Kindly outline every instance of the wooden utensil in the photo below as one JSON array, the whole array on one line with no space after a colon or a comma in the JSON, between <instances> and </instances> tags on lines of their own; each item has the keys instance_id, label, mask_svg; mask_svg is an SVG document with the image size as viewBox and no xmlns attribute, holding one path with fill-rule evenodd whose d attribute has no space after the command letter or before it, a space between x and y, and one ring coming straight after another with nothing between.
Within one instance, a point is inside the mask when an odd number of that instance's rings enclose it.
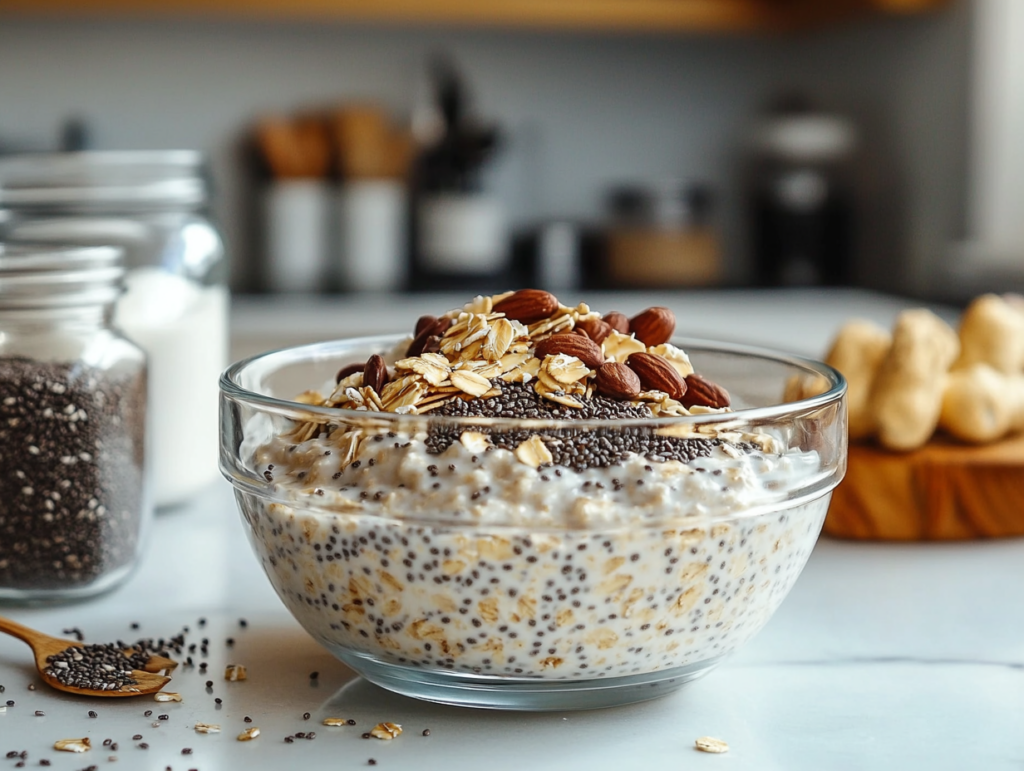
<instances>
[{"instance_id":1,"label":"wooden utensil","mask_svg":"<svg viewBox=\"0 0 1024 771\"><path fill-rule=\"evenodd\" d=\"M917 451L896 453L875 446L850 444L847 476L834 492L824 528L825 533L840 538L913 541L938 540L957 540L1024 535L1024 433L986 446L968 446L938 437Z\"/></svg>"},{"instance_id":2,"label":"wooden utensil","mask_svg":"<svg viewBox=\"0 0 1024 771\"><path fill-rule=\"evenodd\" d=\"M154 693L161 690L171 679L156 673L175 668L178 663L161 656L150 656L143 670L131 670L131 676L137 684L125 685L117 690L103 690L83 688L66 685L45 671L50 667L47 661L48 657L62 652L71 647L84 647L83 643L52 637L29 628L0 616L0 631L8 634L27 643L32 649L35 656L37 670L44 681L54 689L81 695L103 697L128 697Z\"/></svg>"}]
</instances>

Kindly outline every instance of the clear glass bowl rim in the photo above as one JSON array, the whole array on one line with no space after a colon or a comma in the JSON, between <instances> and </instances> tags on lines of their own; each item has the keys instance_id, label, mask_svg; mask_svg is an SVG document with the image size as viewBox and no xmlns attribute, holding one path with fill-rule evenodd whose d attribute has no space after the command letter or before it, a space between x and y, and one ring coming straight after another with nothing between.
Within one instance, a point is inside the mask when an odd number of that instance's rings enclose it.
<instances>
[{"instance_id":1,"label":"clear glass bowl rim","mask_svg":"<svg viewBox=\"0 0 1024 771\"><path fill-rule=\"evenodd\" d=\"M431 415L404 415L388 412L371 412L311 405L261 394L242 387L238 382L241 373L253 365L271 358L280 358L282 367L343 353L345 349L376 347L387 350L407 336L399 334L340 339L282 348L254 355L232 364L220 375L221 394L268 412L300 420L314 417L345 422L373 420L375 424L392 423L397 427L412 427L430 421L465 427L482 426L498 430L571 428L592 430L650 426L720 424L724 422L733 427L778 422L824 408L841 400L847 389L845 377L831 366L812 359L754 346L695 338L675 338L671 343L687 352L702 351L711 354L729 354L765 360L803 370L804 374L824 377L830 386L822 394L795 401L722 413L709 413L685 416L626 419L598 419L563 421L547 419L493 418Z\"/></svg>"}]
</instances>

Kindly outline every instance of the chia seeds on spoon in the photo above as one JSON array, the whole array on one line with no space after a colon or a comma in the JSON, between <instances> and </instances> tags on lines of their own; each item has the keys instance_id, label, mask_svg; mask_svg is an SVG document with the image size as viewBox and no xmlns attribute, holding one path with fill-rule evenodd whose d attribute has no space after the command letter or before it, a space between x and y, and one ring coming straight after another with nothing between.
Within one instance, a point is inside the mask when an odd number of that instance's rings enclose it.
<instances>
[{"instance_id":1,"label":"chia seeds on spoon","mask_svg":"<svg viewBox=\"0 0 1024 771\"><path fill-rule=\"evenodd\" d=\"M81 646L72 646L59 653L47 657L48 666L44 672L67 687L106 691L118 690L123 687L138 684L132 676L132 670L142 670L153 655L167 656L166 651L158 649L148 640L140 640L130 648L131 652L126 654L120 643L97 644Z\"/></svg>"}]
</instances>

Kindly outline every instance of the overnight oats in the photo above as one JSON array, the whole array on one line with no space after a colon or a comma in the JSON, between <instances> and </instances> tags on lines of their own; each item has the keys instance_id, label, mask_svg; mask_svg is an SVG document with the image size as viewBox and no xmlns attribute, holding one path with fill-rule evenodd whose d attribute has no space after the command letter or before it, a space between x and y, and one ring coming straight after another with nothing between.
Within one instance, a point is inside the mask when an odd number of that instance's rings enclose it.
<instances>
[{"instance_id":1,"label":"overnight oats","mask_svg":"<svg viewBox=\"0 0 1024 771\"><path fill-rule=\"evenodd\" d=\"M408 695L456 704L517 709L554 709L608 706L658 696L702 674L760 630L793 585L816 542L832 490L845 471L845 386L840 376L823 365L733 346L672 343L675 320L665 308L651 308L633 317L563 306L548 292L524 291L475 299L460 310L420 319L412 337L339 341L266 354L231 367L222 380L222 468L233 484L252 545L281 599L312 636L368 679ZM777 404L787 379L797 374L824 376L831 386L823 395L788 404Z\"/></svg>"}]
</instances>

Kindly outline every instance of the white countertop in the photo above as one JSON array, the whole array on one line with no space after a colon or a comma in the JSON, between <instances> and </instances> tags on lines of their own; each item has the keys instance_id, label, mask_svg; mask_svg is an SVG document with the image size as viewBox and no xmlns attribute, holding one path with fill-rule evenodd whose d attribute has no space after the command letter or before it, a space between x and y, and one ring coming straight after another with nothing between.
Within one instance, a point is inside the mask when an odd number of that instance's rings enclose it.
<instances>
[{"instance_id":1,"label":"white countertop","mask_svg":"<svg viewBox=\"0 0 1024 771\"><path fill-rule=\"evenodd\" d=\"M158 704L150 699L86 700L50 691L35 678L28 646L0 635L0 705L10 698L17 703L0 714L0 771L15 765L6 752L27 750L27 769L48 757L55 768L198 769L363 768L372 757L382 769L649 769L873 769L1024 769L1024 539L951 544L885 545L821 540L793 591L763 632L708 676L661 700L596 712L522 714L476 711L418 703L367 684L311 641L284 610L250 552L227 483L220 482L191 504L156 518L140 568L124 587L98 600L56 608L4 608L1 613L51 634L79 626L91 642L175 634L188 624L191 642L210 639L209 672L179 667L169 688L183 694L183 703ZM646 299L674 306L692 334L738 337L764 343L778 335L790 350L816 354L842 319L856 312L887 323L903 303L874 295L838 292L767 296L726 293ZM297 316L282 316L287 305L245 300L236 306L236 333L236 351L266 330L276 343L303 339L312 332ZM376 312L377 329L402 329L439 303L420 298ZM336 336L355 329L343 325L367 308L365 300L328 308ZM361 733L381 721L400 723L406 732L392 743L361 739ZM52 751L55 739L90 736L94 750L74 756ZM694 751L694 738L709 735L726 740L732 749L724 756ZM250 674L247 682L224 682L225 663L245 664ZM354 718L356 727L328 728L319 723L326 716ZM197 721L222 724L221 734L196 735L191 727ZM248 725L259 726L263 735L248 744L234 739ZM312 729L317 739L284 743L284 736ZM644 304L616 298L625 312L636 312ZM139 749L132 735L142 734L150 749ZM119 745L116 753L101 745L107 737ZM706 310L729 322L705 321Z\"/></svg>"}]
</instances>

